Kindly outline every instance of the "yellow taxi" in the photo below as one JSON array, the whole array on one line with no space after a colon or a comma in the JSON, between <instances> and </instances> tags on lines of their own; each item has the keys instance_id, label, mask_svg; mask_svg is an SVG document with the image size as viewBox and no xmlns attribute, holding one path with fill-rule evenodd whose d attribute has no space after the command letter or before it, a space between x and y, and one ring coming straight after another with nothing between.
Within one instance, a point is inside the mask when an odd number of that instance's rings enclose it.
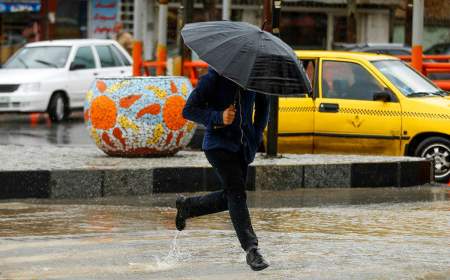
<instances>
[{"instance_id":1,"label":"yellow taxi","mask_svg":"<svg viewBox=\"0 0 450 280\"><path fill-rule=\"evenodd\" d=\"M313 94L299 97L279 98L279 127L278 148L280 153L347 154L402 155L425 157L434 160L435 178L440 181L448 181L450 176L450 98L446 92L437 87L429 80L414 70L409 65L394 57L384 55L361 53L320 51L297 51L296 55L300 58L313 85Z\"/></svg>"}]
</instances>

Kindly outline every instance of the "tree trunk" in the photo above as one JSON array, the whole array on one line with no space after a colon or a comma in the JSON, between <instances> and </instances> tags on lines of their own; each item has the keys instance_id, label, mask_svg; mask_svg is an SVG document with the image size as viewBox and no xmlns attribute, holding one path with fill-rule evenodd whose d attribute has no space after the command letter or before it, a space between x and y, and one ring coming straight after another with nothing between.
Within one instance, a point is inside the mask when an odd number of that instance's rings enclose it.
<instances>
[{"instance_id":1,"label":"tree trunk","mask_svg":"<svg viewBox=\"0 0 450 280\"><path fill-rule=\"evenodd\" d=\"M203 11L204 9L204 15L205 21L212 21L219 20L218 15L218 11L216 7L217 1L218 0L203 0L203 4L204 6Z\"/></svg>"},{"instance_id":2,"label":"tree trunk","mask_svg":"<svg viewBox=\"0 0 450 280\"><path fill-rule=\"evenodd\" d=\"M410 46L412 46L412 28L413 8L413 0L408 0L406 1L405 14L405 31L404 44Z\"/></svg>"},{"instance_id":3,"label":"tree trunk","mask_svg":"<svg viewBox=\"0 0 450 280\"><path fill-rule=\"evenodd\" d=\"M274 0L264 0L263 7L263 15L261 25L264 31L272 32L272 1Z\"/></svg>"},{"instance_id":4,"label":"tree trunk","mask_svg":"<svg viewBox=\"0 0 450 280\"><path fill-rule=\"evenodd\" d=\"M357 39L357 28L356 15L356 11L357 7L356 0L347 0L347 33L346 35L347 43L356 43Z\"/></svg>"}]
</instances>

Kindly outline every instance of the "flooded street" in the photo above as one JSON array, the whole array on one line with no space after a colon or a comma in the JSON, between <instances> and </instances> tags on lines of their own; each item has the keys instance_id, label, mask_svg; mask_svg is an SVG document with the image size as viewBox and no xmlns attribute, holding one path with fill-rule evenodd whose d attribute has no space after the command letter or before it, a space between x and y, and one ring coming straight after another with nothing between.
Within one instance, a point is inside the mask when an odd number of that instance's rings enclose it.
<instances>
[{"instance_id":1,"label":"flooded street","mask_svg":"<svg viewBox=\"0 0 450 280\"><path fill-rule=\"evenodd\" d=\"M0 145L16 145L51 146L74 145L78 146L83 145L95 145L88 132L84 123L82 111L74 111L68 120L61 123L52 123L46 114L0 114ZM192 140L188 145L188 149L200 150L204 132L202 128L198 128Z\"/></svg>"},{"instance_id":2,"label":"flooded street","mask_svg":"<svg viewBox=\"0 0 450 280\"><path fill-rule=\"evenodd\" d=\"M0 145L9 145L7 144L21 145L91 145L92 142L84 125L82 112L77 111L72 113L70 119L61 123L52 123L46 114L6 114L0 115Z\"/></svg>"},{"instance_id":3,"label":"flooded street","mask_svg":"<svg viewBox=\"0 0 450 280\"><path fill-rule=\"evenodd\" d=\"M187 230L177 234L173 222L175 211L173 207L174 195L160 195L151 197L113 198L77 201L61 200L26 200L4 201L0 202L0 279L450 279L450 204L447 186L395 189L315 189L278 192L249 192L249 200L254 226L259 238L262 251L272 265L267 270L257 273L251 271L245 263L245 257L238 244L227 213L223 213L189 220Z\"/></svg>"}]
</instances>

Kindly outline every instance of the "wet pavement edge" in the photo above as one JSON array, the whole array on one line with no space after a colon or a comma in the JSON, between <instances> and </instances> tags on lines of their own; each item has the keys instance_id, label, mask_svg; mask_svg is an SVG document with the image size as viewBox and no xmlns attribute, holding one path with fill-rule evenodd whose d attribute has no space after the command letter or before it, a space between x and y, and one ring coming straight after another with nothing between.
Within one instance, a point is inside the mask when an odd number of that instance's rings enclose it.
<instances>
[{"instance_id":1,"label":"wet pavement edge","mask_svg":"<svg viewBox=\"0 0 450 280\"><path fill-rule=\"evenodd\" d=\"M212 168L198 167L177 166L161 168L155 167L140 169L109 169L47 170L12 171L0 171L0 199L21 198L90 198L122 195L145 195L155 193L196 192L218 190L220 185ZM400 160L397 162L351 163L336 164L290 165L274 165L250 166L247 189L252 191L267 190L290 190L300 188L325 188L329 187L346 188L405 187L422 185L432 182L433 175L431 166L431 162L425 160L412 162Z\"/></svg>"}]
</instances>

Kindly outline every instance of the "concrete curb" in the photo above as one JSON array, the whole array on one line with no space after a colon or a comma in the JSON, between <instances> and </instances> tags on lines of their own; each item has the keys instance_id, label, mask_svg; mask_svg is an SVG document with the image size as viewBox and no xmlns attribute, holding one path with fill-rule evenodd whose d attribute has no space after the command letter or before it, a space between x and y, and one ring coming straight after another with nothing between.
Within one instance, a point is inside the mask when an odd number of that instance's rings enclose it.
<instances>
[{"instance_id":1,"label":"concrete curb","mask_svg":"<svg viewBox=\"0 0 450 280\"><path fill-rule=\"evenodd\" d=\"M209 166L201 152L182 152L175 158L128 159L107 157L93 147L22 147L21 146L0 146L0 162L7 163L0 166L0 199L33 197L40 198L88 198L108 196L147 195L154 193L192 192L220 190L220 184L213 170ZM432 182L433 175L431 162L423 159L404 157L331 156L321 155L286 155L280 159L265 159L261 155L249 169L247 190L284 190L300 188L340 188L403 187L420 185ZM42 154L51 154L51 158L43 157Z\"/></svg>"}]
</instances>

